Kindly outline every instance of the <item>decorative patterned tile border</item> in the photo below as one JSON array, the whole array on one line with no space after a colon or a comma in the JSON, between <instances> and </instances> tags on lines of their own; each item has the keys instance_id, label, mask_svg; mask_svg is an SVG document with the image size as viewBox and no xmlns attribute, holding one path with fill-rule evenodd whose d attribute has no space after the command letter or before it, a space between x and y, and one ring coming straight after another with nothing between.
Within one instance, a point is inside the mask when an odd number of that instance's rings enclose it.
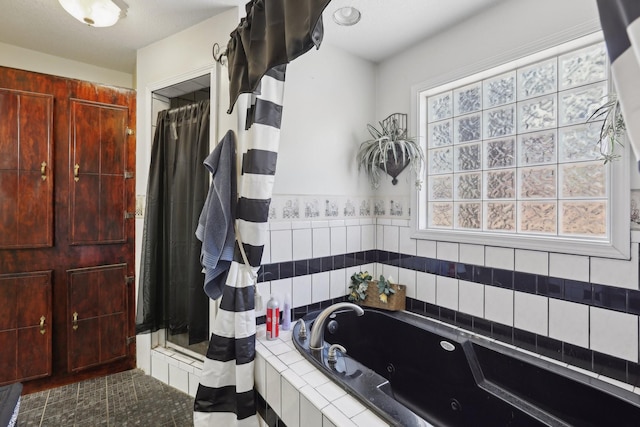
<instances>
[{"instance_id":1,"label":"decorative patterned tile border","mask_svg":"<svg viewBox=\"0 0 640 427\"><path fill-rule=\"evenodd\" d=\"M350 219L372 217L387 217L397 219L408 219L410 212L410 199L406 197L393 197L333 196L312 196L282 195L273 197L270 205L269 216L270 221L321 220Z\"/></svg>"}]
</instances>

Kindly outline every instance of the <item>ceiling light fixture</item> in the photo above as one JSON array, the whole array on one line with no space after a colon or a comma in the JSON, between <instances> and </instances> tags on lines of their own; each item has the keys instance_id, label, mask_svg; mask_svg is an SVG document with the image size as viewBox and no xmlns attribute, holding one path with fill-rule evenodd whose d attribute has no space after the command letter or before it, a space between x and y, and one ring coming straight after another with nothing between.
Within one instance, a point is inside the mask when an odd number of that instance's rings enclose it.
<instances>
[{"instance_id":1,"label":"ceiling light fixture","mask_svg":"<svg viewBox=\"0 0 640 427\"><path fill-rule=\"evenodd\" d=\"M353 7L343 7L336 10L333 14L333 19L338 25L345 26L350 26L354 25L360 21L361 17L361 12L357 9Z\"/></svg>"},{"instance_id":2,"label":"ceiling light fixture","mask_svg":"<svg viewBox=\"0 0 640 427\"><path fill-rule=\"evenodd\" d=\"M64 9L71 15L79 21L94 27L106 27L114 25L124 13L123 9L110 0L58 0Z\"/></svg>"}]
</instances>

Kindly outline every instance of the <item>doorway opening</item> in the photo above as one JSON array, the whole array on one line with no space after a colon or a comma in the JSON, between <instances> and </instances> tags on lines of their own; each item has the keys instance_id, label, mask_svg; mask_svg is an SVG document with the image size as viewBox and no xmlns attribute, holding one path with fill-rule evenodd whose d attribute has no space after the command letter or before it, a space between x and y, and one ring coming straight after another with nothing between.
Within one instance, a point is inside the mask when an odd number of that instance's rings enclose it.
<instances>
[{"instance_id":1,"label":"doorway opening","mask_svg":"<svg viewBox=\"0 0 640 427\"><path fill-rule=\"evenodd\" d=\"M209 299L203 289L204 274L196 276L196 282L187 284L197 293L189 298L192 302L185 304L179 301L186 289L180 288L186 284L169 279L167 293L167 307L169 314L168 323L165 330L165 345L193 356L200 358L206 354L209 338L210 308ZM194 78L156 90L152 91L152 134L156 134L157 119L163 111L189 108L203 101L211 101L211 90L210 86L211 74L205 74ZM198 301L198 308L193 308L193 300ZM188 263L199 262L199 256L197 260L190 259ZM195 224L191 234L195 235ZM206 301L205 308L200 302ZM209 141L207 145L212 145L214 141ZM199 253L191 255L192 258L199 255ZM213 117L208 117L212 121Z\"/></svg>"}]
</instances>

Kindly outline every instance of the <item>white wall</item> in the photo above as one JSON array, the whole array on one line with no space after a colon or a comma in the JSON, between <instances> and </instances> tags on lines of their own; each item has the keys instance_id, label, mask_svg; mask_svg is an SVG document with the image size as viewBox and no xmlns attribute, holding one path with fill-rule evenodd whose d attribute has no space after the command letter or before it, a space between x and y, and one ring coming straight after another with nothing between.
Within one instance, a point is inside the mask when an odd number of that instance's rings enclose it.
<instances>
[{"instance_id":1,"label":"white wall","mask_svg":"<svg viewBox=\"0 0 640 427\"><path fill-rule=\"evenodd\" d=\"M360 142L367 138L366 124L375 121L375 68L373 63L360 59L329 45L324 45L318 50L313 49L289 64L287 69L281 138L274 194L325 195L356 195L371 194L371 189L364 174L358 173L355 157Z\"/></svg>"},{"instance_id":2,"label":"white wall","mask_svg":"<svg viewBox=\"0 0 640 427\"><path fill-rule=\"evenodd\" d=\"M7 67L76 79L98 83L126 88L135 88L133 75L92 65L55 56L3 43L0 43L0 65Z\"/></svg>"},{"instance_id":3,"label":"white wall","mask_svg":"<svg viewBox=\"0 0 640 427\"><path fill-rule=\"evenodd\" d=\"M575 0L512 0L503 2L480 14L382 62L377 69L377 93L376 116L383 118L394 112L411 113L411 88L415 85L454 73L464 78L466 69L471 69L482 63L492 63L499 57L506 57L531 49L549 39L579 28L591 29L599 28L599 20L595 1ZM392 194L399 191L409 192L410 187L404 178L406 173L402 173L399 185L394 187L387 183L380 188L380 194ZM410 126L416 134L414 119L409 117Z\"/></svg>"},{"instance_id":4,"label":"white wall","mask_svg":"<svg viewBox=\"0 0 640 427\"><path fill-rule=\"evenodd\" d=\"M225 47L229 39L229 33L236 27L239 20L239 8L234 8L137 51L137 117L138 121L137 132L137 159L136 194L142 194L146 192L148 170L150 159L149 154L152 142L151 123L155 121L155 117L150 117L151 91L178 82L174 80L185 76L184 81L192 77L185 77L196 70L206 69L219 73L225 73L220 79L222 85L218 89L220 105L215 106L217 110L217 122L220 129L225 129L231 126L235 127L235 121L230 119L225 112L228 106L228 85L223 84L228 80L226 73L226 68L222 69L213 60L212 47L215 42Z\"/></svg>"},{"instance_id":5,"label":"white wall","mask_svg":"<svg viewBox=\"0 0 640 427\"><path fill-rule=\"evenodd\" d=\"M229 33L236 27L239 20L239 8L234 8L137 51L137 121L136 184L136 195L146 194L150 156L155 120L152 113L152 91L195 77L194 72L201 75L210 72L217 74L227 71L216 64L212 56L212 47L215 42L225 47L229 39ZM212 104L212 113L217 118L212 122L214 138L219 138L215 131L219 128L223 132L230 127L235 128L235 119L225 113L228 106L228 79L225 75L218 79L219 84L210 88L219 94L219 105ZM152 373L152 357L151 353L152 339L158 339L154 334L141 334L137 340L137 365L147 373ZM135 259L137 280L140 270L141 246L143 231L143 219L136 218L136 242Z\"/></svg>"}]
</instances>

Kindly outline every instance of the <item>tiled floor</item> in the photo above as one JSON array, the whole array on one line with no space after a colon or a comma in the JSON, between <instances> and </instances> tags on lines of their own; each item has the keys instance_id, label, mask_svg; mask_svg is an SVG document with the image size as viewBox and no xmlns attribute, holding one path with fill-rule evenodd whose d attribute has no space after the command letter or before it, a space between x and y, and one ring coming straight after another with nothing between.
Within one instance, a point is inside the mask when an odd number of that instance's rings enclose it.
<instances>
[{"instance_id":1,"label":"tiled floor","mask_svg":"<svg viewBox=\"0 0 640 427\"><path fill-rule=\"evenodd\" d=\"M29 426L84 427L104 426L109 427L131 426L184 427L193 425L193 398L145 374L140 370L133 370L98 378L22 396L17 425L21 427Z\"/></svg>"}]
</instances>

